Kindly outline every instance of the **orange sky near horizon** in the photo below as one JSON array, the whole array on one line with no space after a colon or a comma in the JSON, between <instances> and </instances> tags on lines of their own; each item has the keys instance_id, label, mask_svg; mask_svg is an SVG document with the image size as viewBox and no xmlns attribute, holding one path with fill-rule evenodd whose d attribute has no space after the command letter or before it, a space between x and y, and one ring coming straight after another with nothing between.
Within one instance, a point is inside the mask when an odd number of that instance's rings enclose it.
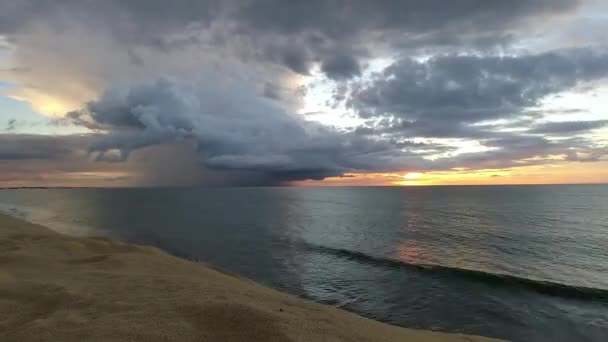
<instances>
[{"instance_id":1,"label":"orange sky near horizon","mask_svg":"<svg viewBox=\"0 0 608 342\"><path fill-rule=\"evenodd\" d=\"M521 185L544 184L593 184L608 183L608 160L590 163L574 162L520 167L504 169L472 170L460 170L429 172L424 173L415 171L392 172L382 173L349 173L342 177L331 177L321 180L293 181L286 185L292 186L311 187L354 186L431 186L454 185ZM135 169L75 172L46 172L42 174L24 176L12 175L12 180L0 180L0 188L19 187L130 187L155 186L141 182L142 175ZM160 186L170 186L168 183Z\"/></svg>"},{"instance_id":2,"label":"orange sky near horizon","mask_svg":"<svg viewBox=\"0 0 608 342\"><path fill-rule=\"evenodd\" d=\"M468 185L513 185L520 184L524 185L539 184L585 184L608 183L608 160L599 162L589 163L574 162L558 164L551 164L503 169L473 170L459 170L421 173L416 171L411 171L384 173L350 173L342 177L331 177L321 181L313 180L291 182L291 185L298 186L413 186Z\"/></svg>"}]
</instances>

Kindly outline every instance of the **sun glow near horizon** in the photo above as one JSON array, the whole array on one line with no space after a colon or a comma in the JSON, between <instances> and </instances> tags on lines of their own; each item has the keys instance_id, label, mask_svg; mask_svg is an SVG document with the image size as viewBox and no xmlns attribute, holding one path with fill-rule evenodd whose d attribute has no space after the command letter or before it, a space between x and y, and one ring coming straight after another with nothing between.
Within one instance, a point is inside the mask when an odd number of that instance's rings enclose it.
<instances>
[{"instance_id":1,"label":"sun glow near horizon","mask_svg":"<svg viewBox=\"0 0 608 342\"><path fill-rule=\"evenodd\" d=\"M457 185L521 185L544 184L590 184L607 183L608 177L608 161L592 163L578 163L578 162L558 164L528 166L500 169L470 170L465 169L442 171L390 173L348 173L341 177L329 177L322 181L303 181L293 182L292 185L299 186L426 186Z\"/></svg>"}]
</instances>

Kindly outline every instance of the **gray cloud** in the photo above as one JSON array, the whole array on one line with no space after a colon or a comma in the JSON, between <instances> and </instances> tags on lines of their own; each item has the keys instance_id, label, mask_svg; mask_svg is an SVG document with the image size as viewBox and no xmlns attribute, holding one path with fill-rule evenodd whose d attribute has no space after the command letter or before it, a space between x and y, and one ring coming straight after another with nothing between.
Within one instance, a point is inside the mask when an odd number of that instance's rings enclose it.
<instances>
[{"instance_id":1,"label":"gray cloud","mask_svg":"<svg viewBox=\"0 0 608 342\"><path fill-rule=\"evenodd\" d=\"M320 62L330 77L342 78L358 74L359 59L366 56L371 46L382 45L399 50L413 46L447 45L456 46L469 43L473 46L498 44L518 28L537 21L549 20L553 16L575 11L580 6L581 0L516 0L507 2L499 0L457 0L453 1L433 0L422 2L411 0L402 1L394 0L369 1L361 0L317 0L302 2L271 0L234 0L226 1L210 0L202 1L182 0L169 2L156 0L148 1L131 0L89 1L59 0L43 1L23 0L18 2L3 2L0 7L0 34L10 35L17 33L34 24L47 23L54 29L61 31L73 23L100 28L108 31L114 39L125 44L152 47L167 52L184 45L201 43L200 31L209 31L213 38L205 43L216 45L236 40L241 41L240 53L274 61L284 65L296 73L307 74L314 62Z\"/></svg>"},{"instance_id":2,"label":"gray cloud","mask_svg":"<svg viewBox=\"0 0 608 342\"><path fill-rule=\"evenodd\" d=\"M588 131L604 127L608 125L608 120L595 120L591 121L576 121L554 122L550 122L537 125L527 132L529 133L548 134L553 135L574 134Z\"/></svg>"},{"instance_id":3,"label":"gray cloud","mask_svg":"<svg viewBox=\"0 0 608 342\"><path fill-rule=\"evenodd\" d=\"M582 138L573 138L553 141L539 136L505 133L507 134L496 134L495 138L490 138L483 141L484 145L493 149L482 152L466 153L440 160L433 167L440 169L448 169L458 167L464 167L472 169L497 169L554 163L558 162L550 156L562 156L562 161L577 161L581 162L598 161L608 156L608 148L604 146Z\"/></svg>"},{"instance_id":4,"label":"gray cloud","mask_svg":"<svg viewBox=\"0 0 608 342\"><path fill-rule=\"evenodd\" d=\"M335 79L348 79L354 76L357 76L361 74L361 67L358 61L351 55L337 55L339 56L334 56L329 59L324 61L321 67L322 71L330 78Z\"/></svg>"},{"instance_id":5,"label":"gray cloud","mask_svg":"<svg viewBox=\"0 0 608 342\"><path fill-rule=\"evenodd\" d=\"M433 0L423 2L408 0L403 1L395 0L368 1L360 0L340 0L336 1L318 0L308 1L304 3L292 2L287 3L279 0L264 0L260 1L245 1L243 6L237 9L238 16L246 27L255 27L261 31L284 32L291 34L311 31L320 32L329 39L342 40L346 37L354 36L362 32L385 32L396 31L414 35L442 35L460 28L457 32L464 33L499 31L509 29L514 22L522 21L532 17L562 13L576 9L582 2L575 0L517 0L506 3L498 0L459 0L447 2L440 0Z\"/></svg>"},{"instance_id":6,"label":"gray cloud","mask_svg":"<svg viewBox=\"0 0 608 342\"><path fill-rule=\"evenodd\" d=\"M544 112L533 109L546 97L608 77L608 55L587 49L577 49L510 57L442 55L423 62L406 59L390 66L370 82L363 81L351 88L347 102L360 116L369 118L368 123L355 129L356 134L374 137L380 136L396 138L404 136L425 138L458 139L480 144L489 150L472 153L463 153L438 159L427 167L435 169L449 169L455 167L484 168L503 168L557 162L547 156L562 155L568 161L599 161L607 155L607 149L601 143L579 138L554 141L538 135L569 136L582 134L605 125L605 120L537 123L547 115L556 114L550 111ZM504 123L479 125L485 120L509 119ZM516 128L520 133L505 133ZM558 114L567 114L567 109Z\"/></svg>"},{"instance_id":7,"label":"gray cloud","mask_svg":"<svg viewBox=\"0 0 608 342\"><path fill-rule=\"evenodd\" d=\"M378 121L376 120L369 122L365 125L357 127L354 131L355 134L366 136L376 136L380 135L387 136L401 136L427 138L454 138L477 139L485 138L494 135L494 131L485 128L464 123L452 122L448 120L408 120L396 117L387 117Z\"/></svg>"},{"instance_id":8,"label":"gray cloud","mask_svg":"<svg viewBox=\"0 0 608 342\"><path fill-rule=\"evenodd\" d=\"M538 105L542 99L549 95L569 90L583 83L605 78L608 74L608 54L586 49L575 49L532 55L497 57L493 56L451 55L438 56L422 62L409 59L405 59L395 63L376 76L371 83L363 82L354 88L347 103L363 117L384 116L396 116L411 120L453 122L477 122L521 113L524 109Z\"/></svg>"},{"instance_id":9,"label":"gray cloud","mask_svg":"<svg viewBox=\"0 0 608 342\"><path fill-rule=\"evenodd\" d=\"M99 135L70 135L60 136L13 134L0 134L0 187L10 186L154 186L225 185L273 185L270 178L262 178L259 174L234 171L223 171L219 172L208 170L201 166L195 146L186 141L152 146L132 152L128 160L119 163L87 158L87 146L100 139Z\"/></svg>"},{"instance_id":10,"label":"gray cloud","mask_svg":"<svg viewBox=\"0 0 608 342\"><path fill-rule=\"evenodd\" d=\"M510 20L542 14L567 12L577 8L581 2L574 0L514 0L507 4L498 0L457 0L447 3L440 0L432 0L422 3L412 0L383 0L371 2L362 0L314 0L303 3L286 3L280 0L256 0L234 1L205 0L201 1L185 0L178 0L170 4L160 0L101 1L53 0L39 2L23 0L17 3L3 3L2 9L4 14L0 27L9 32L30 21L38 19L49 13L71 10L73 14L87 18L87 14L96 13L107 16L119 16L147 24L142 30L165 29L194 23L207 24L214 20L231 18L240 19L247 28L256 27L264 31L295 33L305 31L320 31L329 36L340 36L357 30L386 29L393 28L416 32L434 30L439 26L447 26L473 18L488 28L505 26Z\"/></svg>"},{"instance_id":11,"label":"gray cloud","mask_svg":"<svg viewBox=\"0 0 608 342\"><path fill-rule=\"evenodd\" d=\"M88 139L79 136L57 137L38 135L0 134L0 161L8 161L31 160L35 159L42 160L59 160L66 159L73 156L83 149L83 141L86 146Z\"/></svg>"}]
</instances>

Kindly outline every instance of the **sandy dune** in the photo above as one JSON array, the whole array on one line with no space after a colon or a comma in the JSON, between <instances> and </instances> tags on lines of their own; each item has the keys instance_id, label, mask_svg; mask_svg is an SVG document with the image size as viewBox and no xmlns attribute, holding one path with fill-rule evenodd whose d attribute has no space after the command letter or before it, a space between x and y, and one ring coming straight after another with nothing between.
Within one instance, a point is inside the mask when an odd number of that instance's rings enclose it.
<instances>
[{"instance_id":1,"label":"sandy dune","mask_svg":"<svg viewBox=\"0 0 608 342\"><path fill-rule=\"evenodd\" d=\"M227 274L206 265L187 261L169 255L155 248L123 244L100 238L73 238L0 214L0 341L255 341L493 341L486 338L444 334L398 328L354 315L332 307L308 302L259 285L251 281Z\"/></svg>"}]
</instances>

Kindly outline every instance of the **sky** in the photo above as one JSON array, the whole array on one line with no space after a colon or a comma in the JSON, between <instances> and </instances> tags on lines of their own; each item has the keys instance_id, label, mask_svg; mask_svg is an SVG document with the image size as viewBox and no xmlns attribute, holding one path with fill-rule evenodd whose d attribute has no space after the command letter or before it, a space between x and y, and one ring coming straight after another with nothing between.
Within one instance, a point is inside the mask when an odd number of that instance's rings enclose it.
<instances>
[{"instance_id":1,"label":"sky","mask_svg":"<svg viewBox=\"0 0 608 342\"><path fill-rule=\"evenodd\" d=\"M321 0L299 1L261 0L43 0L0 1L0 187L65 186L119 187L154 186L247 186L264 185L331 186L608 183L608 35L608 2L601 0L375 0Z\"/></svg>"}]
</instances>

